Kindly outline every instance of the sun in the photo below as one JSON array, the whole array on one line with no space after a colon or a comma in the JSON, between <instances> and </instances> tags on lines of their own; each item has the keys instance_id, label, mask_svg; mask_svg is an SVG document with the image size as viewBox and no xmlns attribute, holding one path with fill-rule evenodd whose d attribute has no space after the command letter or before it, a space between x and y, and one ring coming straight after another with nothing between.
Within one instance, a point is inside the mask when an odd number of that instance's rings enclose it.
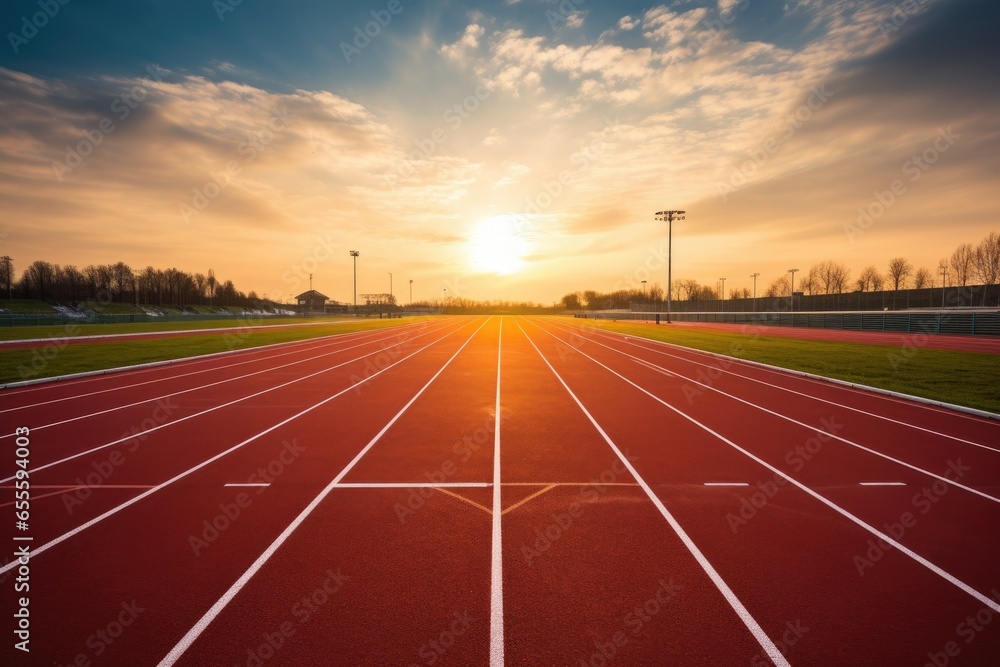
<instances>
[{"instance_id":1,"label":"sun","mask_svg":"<svg viewBox=\"0 0 1000 667\"><path fill-rule=\"evenodd\" d=\"M469 261L473 268L480 272L508 275L520 272L526 265L525 257L529 250L529 243L520 233L515 222L506 217L500 216L483 221L475 230L469 240Z\"/></svg>"}]
</instances>

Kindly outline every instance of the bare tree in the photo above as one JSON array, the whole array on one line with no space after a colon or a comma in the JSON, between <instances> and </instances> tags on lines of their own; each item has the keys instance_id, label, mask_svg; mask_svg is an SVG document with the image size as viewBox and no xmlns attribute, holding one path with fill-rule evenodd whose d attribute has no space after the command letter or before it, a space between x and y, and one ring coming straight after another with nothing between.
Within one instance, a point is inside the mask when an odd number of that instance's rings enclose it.
<instances>
[{"instance_id":1,"label":"bare tree","mask_svg":"<svg viewBox=\"0 0 1000 667\"><path fill-rule=\"evenodd\" d=\"M123 301L123 297L126 287L130 287L134 281L134 275L132 269L128 265L120 261L115 264L110 266L111 276L111 282L117 295L119 303Z\"/></svg>"},{"instance_id":2,"label":"bare tree","mask_svg":"<svg viewBox=\"0 0 1000 667\"><path fill-rule=\"evenodd\" d=\"M954 275L953 276L954 284L958 285L962 287L966 287L970 278L972 275L975 250L971 244L966 243L958 246L952 254L950 260L950 265Z\"/></svg>"},{"instance_id":3,"label":"bare tree","mask_svg":"<svg viewBox=\"0 0 1000 667\"><path fill-rule=\"evenodd\" d=\"M897 257L890 260L888 267L888 276L891 282L893 290L898 290L906 287L907 278L912 274L912 266L904 257Z\"/></svg>"},{"instance_id":4,"label":"bare tree","mask_svg":"<svg viewBox=\"0 0 1000 667\"><path fill-rule=\"evenodd\" d=\"M875 291L881 287L882 278L877 268L870 264L863 269L856 282L857 289L862 292L867 291Z\"/></svg>"},{"instance_id":5,"label":"bare tree","mask_svg":"<svg viewBox=\"0 0 1000 667\"><path fill-rule=\"evenodd\" d=\"M2 281L3 291L7 294L8 298L12 298L12 294L14 270L14 265L11 257L5 255L0 260L0 281Z\"/></svg>"},{"instance_id":6,"label":"bare tree","mask_svg":"<svg viewBox=\"0 0 1000 667\"><path fill-rule=\"evenodd\" d=\"M782 275L771 283L765 291L764 296L767 297L780 297L789 295L791 288L790 280L787 275Z\"/></svg>"},{"instance_id":7,"label":"bare tree","mask_svg":"<svg viewBox=\"0 0 1000 667\"><path fill-rule=\"evenodd\" d=\"M86 283L86 279L82 272L73 265L68 265L63 269L62 278L66 292L70 301L77 301L78 295L83 295L83 288Z\"/></svg>"},{"instance_id":8,"label":"bare tree","mask_svg":"<svg viewBox=\"0 0 1000 667\"><path fill-rule=\"evenodd\" d=\"M950 285L948 269L949 269L949 263L947 258L941 258L939 262L937 269L938 273L942 276L942 286L947 287Z\"/></svg>"},{"instance_id":9,"label":"bare tree","mask_svg":"<svg viewBox=\"0 0 1000 667\"><path fill-rule=\"evenodd\" d=\"M973 261L976 277L984 285L982 305L986 305L986 298L989 287L997 283L1000 273L1000 235L994 232L983 239L975 251Z\"/></svg>"},{"instance_id":10,"label":"bare tree","mask_svg":"<svg viewBox=\"0 0 1000 667\"><path fill-rule=\"evenodd\" d=\"M204 297L207 280L206 275L199 273L195 273L193 276L193 280L197 295L197 300L200 305Z\"/></svg>"},{"instance_id":11,"label":"bare tree","mask_svg":"<svg viewBox=\"0 0 1000 667\"><path fill-rule=\"evenodd\" d=\"M210 268L207 273L206 284L208 289L209 305L211 305L214 298L217 282L214 270ZM588 308L591 308L590 304L588 302Z\"/></svg>"},{"instance_id":12,"label":"bare tree","mask_svg":"<svg viewBox=\"0 0 1000 667\"><path fill-rule=\"evenodd\" d=\"M48 294L50 294L55 271L53 265L44 261L36 260L26 269L22 275L22 280L28 299L33 291L39 300L46 300Z\"/></svg>"},{"instance_id":13,"label":"bare tree","mask_svg":"<svg viewBox=\"0 0 1000 667\"><path fill-rule=\"evenodd\" d=\"M917 289L925 289L923 288L933 287L933 275L930 270L924 267L920 267L916 272L914 276L914 288Z\"/></svg>"}]
</instances>

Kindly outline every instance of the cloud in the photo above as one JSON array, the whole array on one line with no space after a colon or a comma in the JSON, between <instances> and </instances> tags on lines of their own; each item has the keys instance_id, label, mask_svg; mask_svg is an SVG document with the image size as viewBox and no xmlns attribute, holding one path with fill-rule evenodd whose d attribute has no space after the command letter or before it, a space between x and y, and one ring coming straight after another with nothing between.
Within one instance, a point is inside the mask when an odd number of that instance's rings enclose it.
<instances>
[{"instance_id":1,"label":"cloud","mask_svg":"<svg viewBox=\"0 0 1000 667\"><path fill-rule=\"evenodd\" d=\"M464 56L467 50L475 49L479 47L480 39L486 30L482 26L477 24L470 24L466 28L462 36L455 42L451 44L442 45L441 50L442 54L449 58L459 60Z\"/></svg>"},{"instance_id":2,"label":"cloud","mask_svg":"<svg viewBox=\"0 0 1000 667\"><path fill-rule=\"evenodd\" d=\"M473 180L478 167L460 158L433 156L409 159L396 132L360 104L329 92L300 89L281 94L233 81L214 82L195 75L164 74L161 79L103 78L81 85L0 68L0 197L7 215L24 223L13 236L22 256L76 264L106 261L116 238L143 239L122 259L133 264L148 264L151 252L181 266L207 265L214 251L234 244L241 247L248 273L237 283L262 291L280 281L284 251L306 232L350 225L381 210L403 215L408 205L419 208L419 215L407 215L415 227L393 227L386 246L426 238L427 219L454 215L453 204ZM277 275L266 277L249 273L254 254L265 255ZM436 243L459 238L437 232ZM59 252L52 251L52 238L60 239Z\"/></svg>"}]
</instances>

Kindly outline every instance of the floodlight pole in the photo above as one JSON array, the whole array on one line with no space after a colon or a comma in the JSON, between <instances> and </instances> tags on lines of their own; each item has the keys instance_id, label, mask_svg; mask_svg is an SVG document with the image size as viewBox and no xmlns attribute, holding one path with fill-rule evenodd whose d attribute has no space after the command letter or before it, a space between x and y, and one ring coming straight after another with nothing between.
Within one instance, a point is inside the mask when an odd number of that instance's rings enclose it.
<instances>
[{"instance_id":1,"label":"floodlight pole","mask_svg":"<svg viewBox=\"0 0 1000 667\"><path fill-rule=\"evenodd\" d=\"M685 211L675 210L661 211L655 214L655 221L668 221L668 275L667 298L667 314L666 319L667 323L671 323L672 277L672 223L675 219L680 220L685 220Z\"/></svg>"},{"instance_id":2,"label":"floodlight pole","mask_svg":"<svg viewBox=\"0 0 1000 667\"><path fill-rule=\"evenodd\" d=\"M753 278L753 311L756 312L756 304L757 306L756 297L756 287L757 277L759 277L759 272L755 272L749 276Z\"/></svg>"},{"instance_id":3,"label":"floodlight pole","mask_svg":"<svg viewBox=\"0 0 1000 667\"><path fill-rule=\"evenodd\" d=\"M796 268L787 270L791 277L791 298L790 296L791 304L791 312L794 313L794 279L795 273L800 270Z\"/></svg>"},{"instance_id":4,"label":"floodlight pole","mask_svg":"<svg viewBox=\"0 0 1000 667\"><path fill-rule=\"evenodd\" d=\"M359 251L352 250L348 253L352 256L354 265L354 297L353 301L355 312L357 307L356 271L357 258L360 254Z\"/></svg>"},{"instance_id":5,"label":"floodlight pole","mask_svg":"<svg viewBox=\"0 0 1000 667\"><path fill-rule=\"evenodd\" d=\"M721 292L722 312L725 312L725 284L726 278L722 277L724 278L720 278L721 284Z\"/></svg>"}]
</instances>

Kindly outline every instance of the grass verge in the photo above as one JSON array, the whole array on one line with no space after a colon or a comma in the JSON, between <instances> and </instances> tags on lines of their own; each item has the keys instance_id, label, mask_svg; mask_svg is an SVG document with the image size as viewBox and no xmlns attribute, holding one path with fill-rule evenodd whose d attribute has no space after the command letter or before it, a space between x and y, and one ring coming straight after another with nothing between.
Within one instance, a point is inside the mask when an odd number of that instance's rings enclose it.
<instances>
[{"instance_id":1,"label":"grass verge","mask_svg":"<svg viewBox=\"0 0 1000 667\"><path fill-rule=\"evenodd\" d=\"M1000 391L996 380L1000 375L1000 355L916 347L808 340L703 330L595 320L571 320L572 323L731 356L940 401L1000 413Z\"/></svg>"},{"instance_id":2,"label":"grass verge","mask_svg":"<svg viewBox=\"0 0 1000 667\"><path fill-rule=\"evenodd\" d=\"M37 346L5 350L0 358L0 384L99 370L206 354L367 330L386 328L415 322L427 318L405 317L391 320L357 320L341 323L282 329L248 329L234 333L210 332L180 337L109 342L77 343L61 346L57 343L48 343Z\"/></svg>"},{"instance_id":3,"label":"grass verge","mask_svg":"<svg viewBox=\"0 0 1000 667\"><path fill-rule=\"evenodd\" d=\"M252 316L245 318L224 316L217 320L208 320L128 323L110 324L90 324L70 322L64 325L25 326L21 327L0 327L0 340L13 340L55 337L67 337L132 333L146 333L240 327L297 324L309 324L347 320L354 321L358 318L334 318L304 319L300 317L285 317L261 318Z\"/></svg>"}]
</instances>

